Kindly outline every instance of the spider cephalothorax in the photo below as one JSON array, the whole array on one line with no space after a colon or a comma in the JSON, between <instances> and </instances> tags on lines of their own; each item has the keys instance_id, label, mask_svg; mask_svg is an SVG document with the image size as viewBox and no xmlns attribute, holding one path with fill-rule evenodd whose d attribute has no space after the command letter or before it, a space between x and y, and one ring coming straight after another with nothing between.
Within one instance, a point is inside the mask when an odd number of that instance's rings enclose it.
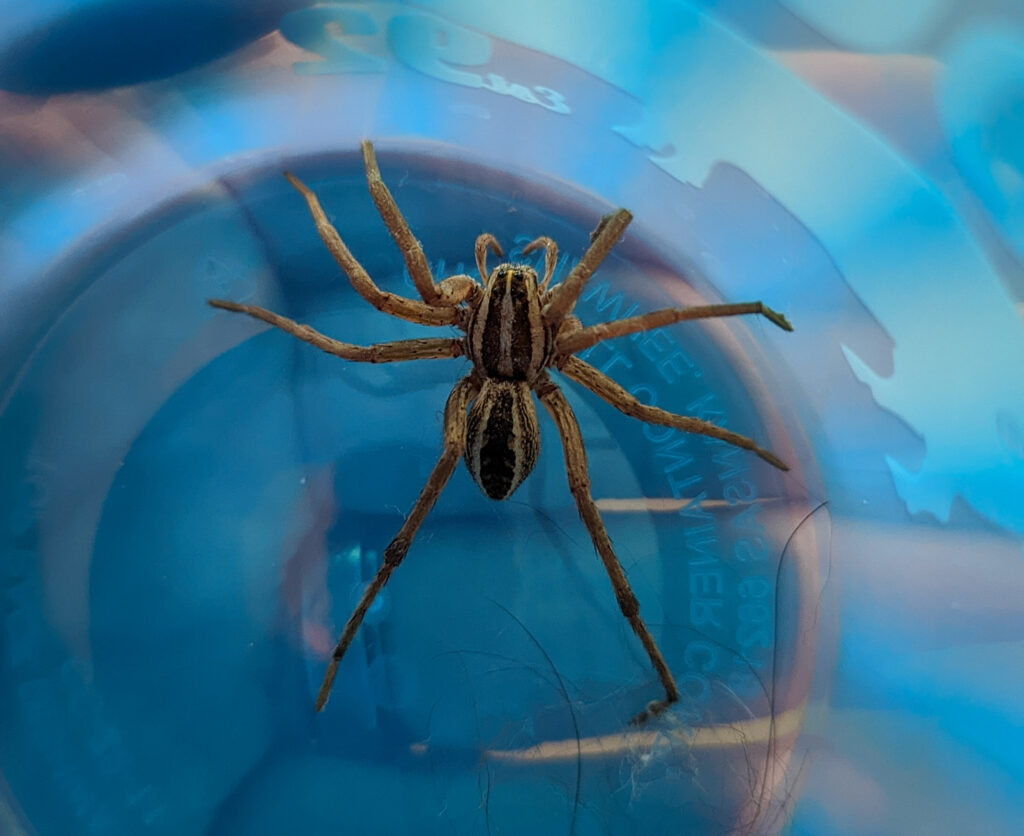
<instances>
[{"instance_id":1,"label":"spider cephalothorax","mask_svg":"<svg viewBox=\"0 0 1024 836\"><path fill-rule=\"evenodd\" d=\"M547 369L554 368L628 415L644 421L709 436L751 451L777 468L788 469L778 458L746 437L696 418L674 414L642 403L601 372L574 355L598 342L687 320L743 314L761 314L780 327L791 330L786 318L758 302L665 309L584 328L571 313L585 284L621 236L633 217L624 208L603 216L591 236L591 245L563 281L550 288L558 251L551 238L539 237L523 248L524 255L542 247L545 253L543 279L526 263L503 263L487 273L487 250L503 255L497 240L487 232L478 237L473 250L482 285L469 275L456 275L435 283L425 256L381 178L371 143L363 142L362 149L370 193L403 258L422 301L380 290L352 255L324 213L314 193L290 174L285 174L305 200L321 238L360 295L378 310L424 325L456 325L466 336L402 340L363 347L341 342L263 308L221 300L209 301L216 308L246 313L342 359L374 363L467 356L473 370L453 387L444 411L443 452L399 532L384 551L382 565L351 614L334 649L315 703L319 711L327 701L339 664L371 604L405 556L416 533L461 459L485 495L497 501L509 497L535 467L541 437L532 397L536 396L554 420L562 441L570 488L581 518L606 569L621 610L644 647L665 691L665 698L653 701L633 719L635 723L663 710L680 696L674 678L639 613L639 606L614 551L590 491L585 450L575 416Z\"/></svg>"},{"instance_id":2,"label":"spider cephalothorax","mask_svg":"<svg viewBox=\"0 0 1024 836\"><path fill-rule=\"evenodd\" d=\"M541 316L541 296L533 269L509 264L495 269L481 295L476 307L470 314L467 325L467 339L472 361L489 376L513 380L532 381L544 367L549 341Z\"/></svg>"},{"instance_id":3,"label":"spider cephalothorax","mask_svg":"<svg viewBox=\"0 0 1024 836\"><path fill-rule=\"evenodd\" d=\"M493 269L468 314L466 325L466 343L472 363L485 374L480 390L470 409L468 417L465 462L474 480L487 496L496 500L507 499L534 468L539 450L539 429L531 392L532 385L549 361L553 340L542 316L544 293L534 269L526 264L504 263ZM478 265L482 277L486 275L485 258L487 246L501 255L500 248L492 236L480 236L477 249Z\"/></svg>"}]
</instances>

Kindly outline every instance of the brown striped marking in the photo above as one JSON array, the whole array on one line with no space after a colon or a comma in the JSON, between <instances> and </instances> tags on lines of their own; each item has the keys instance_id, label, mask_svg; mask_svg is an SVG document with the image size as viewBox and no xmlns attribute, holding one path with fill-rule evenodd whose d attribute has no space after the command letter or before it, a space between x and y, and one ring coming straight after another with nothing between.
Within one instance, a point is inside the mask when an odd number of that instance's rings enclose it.
<instances>
[{"instance_id":1,"label":"brown striped marking","mask_svg":"<svg viewBox=\"0 0 1024 836\"><path fill-rule=\"evenodd\" d=\"M541 316L542 301L536 273L529 265L505 263L497 266L491 273L483 292L481 300L467 325L467 342L473 363L489 377L510 380L532 382L544 367L549 356L551 340Z\"/></svg>"},{"instance_id":2,"label":"brown striped marking","mask_svg":"<svg viewBox=\"0 0 1024 836\"><path fill-rule=\"evenodd\" d=\"M498 380L487 378L483 382L479 393L469 410L467 428L466 465L474 480L486 495L495 500L505 499L512 494L533 469L539 453L539 428L529 385L523 381Z\"/></svg>"}]
</instances>

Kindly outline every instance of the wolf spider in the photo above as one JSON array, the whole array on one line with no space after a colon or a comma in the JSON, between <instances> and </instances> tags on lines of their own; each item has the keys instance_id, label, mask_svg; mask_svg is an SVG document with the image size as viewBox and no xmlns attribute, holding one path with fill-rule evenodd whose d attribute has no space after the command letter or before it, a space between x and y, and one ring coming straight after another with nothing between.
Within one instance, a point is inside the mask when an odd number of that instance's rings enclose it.
<instances>
[{"instance_id":1,"label":"wolf spider","mask_svg":"<svg viewBox=\"0 0 1024 836\"><path fill-rule=\"evenodd\" d=\"M482 284L469 275L456 275L435 283L423 251L382 180L371 142L362 142L362 153L370 194L406 264L421 301L381 290L357 261L328 220L314 193L289 172L284 175L303 197L322 240L359 295L378 310L418 324L457 327L465 336L412 339L362 346L336 341L304 325L259 307L220 300L208 301L214 307L250 315L341 359L373 363L468 357L473 369L453 387L444 410L443 450L410 513L384 552L382 565L350 616L331 657L315 702L317 712L325 706L340 662L375 597L404 558L420 526L462 457L474 481L491 500L507 499L534 468L541 443L531 390L550 414L561 436L570 492L609 577L621 611L643 645L666 693L664 699L653 701L631 721L636 724L660 712L679 697L678 687L657 645L640 616L638 603L615 553L591 493L585 449L575 415L547 369L554 368L626 414L643 421L715 438L752 452L782 471L787 465L751 439L704 421L643 404L618 384L574 354L604 340L658 328L684 320L759 313L784 330L793 330L784 316L757 302L665 309L587 327L571 314L584 285L623 234L633 215L623 208L604 216L591 236L590 246L563 282L549 287L557 260L557 245L544 235L527 244L522 253L545 250L543 280L525 263L501 263L488 273L486 262L488 249L500 258L504 253L493 235L484 232L475 239L475 258Z\"/></svg>"}]
</instances>

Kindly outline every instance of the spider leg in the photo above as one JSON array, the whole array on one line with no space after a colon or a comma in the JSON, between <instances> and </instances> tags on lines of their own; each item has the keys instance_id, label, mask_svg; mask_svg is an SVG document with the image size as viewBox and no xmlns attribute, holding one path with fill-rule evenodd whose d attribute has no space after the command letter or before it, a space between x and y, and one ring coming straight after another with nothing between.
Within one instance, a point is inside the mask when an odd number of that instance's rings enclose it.
<instances>
[{"instance_id":1,"label":"spider leg","mask_svg":"<svg viewBox=\"0 0 1024 836\"><path fill-rule=\"evenodd\" d=\"M443 304L456 306L465 301L471 301L480 291L480 284L470 276L464 274L460 274L443 279L438 284L438 290L444 300Z\"/></svg>"},{"instance_id":2,"label":"spider leg","mask_svg":"<svg viewBox=\"0 0 1024 836\"><path fill-rule=\"evenodd\" d=\"M667 308L636 316L625 318L588 327L559 340L557 347L558 353L563 356L574 354L604 340L659 328L681 321L749 314L761 314L783 330L792 331L792 327L785 317L758 301L746 303L718 304L685 308Z\"/></svg>"},{"instance_id":3,"label":"spider leg","mask_svg":"<svg viewBox=\"0 0 1024 836\"><path fill-rule=\"evenodd\" d=\"M750 438L725 429L706 421L689 416L678 415L656 407L643 404L618 384L591 365L576 357L569 357L561 370L566 376L589 389L610 404L625 414L648 423L671 427L691 433L703 435L721 440L740 448L753 452L768 463L781 470L789 470L788 466L772 453L760 447Z\"/></svg>"},{"instance_id":4,"label":"spider leg","mask_svg":"<svg viewBox=\"0 0 1024 836\"><path fill-rule=\"evenodd\" d=\"M455 307L436 306L408 298L380 289L346 246L337 231L329 221L314 192L289 172L284 175L304 199L320 236L327 248L346 274L357 293L378 310L412 322L429 325L449 325L458 324L459 314Z\"/></svg>"},{"instance_id":5,"label":"spider leg","mask_svg":"<svg viewBox=\"0 0 1024 836\"><path fill-rule=\"evenodd\" d=\"M442 490L454 471L465 449L467 407L479 389L476 379L470 375L457 383L446 403L444 415L444 449L412 509L397 534L384 551L382 565L362 596L348 620L333 652L315 702L315 710L320 711L327 702L339 664L362 622L369 607L405 556L418 529L438 498Z\"/></svg>"},{"instance_id":6,"label":"spider leg","mask_svg":"<svg viewBox=\"0 0 1024 836\"><path fill-rule=\"evenodd\" d=\"M400 250L413 282L424 302L431 306L452 307L461 303L468 293L452 302L453 295L446 293L444 288L435 283L421 244L415 237L381 176L372 143L364 140L361 146L369 192L392 237Z\"/></svg>"},{"instance_id":7,"label":"spider leg","mask_svg":"<svg viewBox=\"0 0 1024 836\"><path fill-rule=\"evenodd\" d=\"M591 245L563 282L552 289L550 298L543 310L543 317L547 325L556 325L572 311L584 286L594 272L617 242L632 219L631 213L623 208L604 216L591 236Z\"/></svg>"},{"instance_id":8,"label":"spider leg","mask_svg":"<svg viewBox=\"0 0 1024 836\"><path fill-rule=\"evenodd\" d=\"M312 345L329 354L348 360L373 363L380 363L422 359L437 359L459 357L465 352L462 338L427 338L411 339L361 346L334 340L310 327L260 307L213 299L207 302L213 307L229 311L243 313L268 323L303 341Z\"/></svg>"},{"instance_id":9,"label":"spider leg","mask_svg":"<svg viewBox=\"0 0 1024 836\"><path fill-rule=\"evenodd\" d=\"M621 610L644 647L665 691L665 699L652 702L632 720L635 725L662 711L679 697L678 687L658 647L639 614L639 605L616 555L596 505L591 495L586 455L577 420L561 390L545 375L535 389L540 400L557 425L562 442L569 485L580 515L607 572Z\"/></svg>"}]
</instances>

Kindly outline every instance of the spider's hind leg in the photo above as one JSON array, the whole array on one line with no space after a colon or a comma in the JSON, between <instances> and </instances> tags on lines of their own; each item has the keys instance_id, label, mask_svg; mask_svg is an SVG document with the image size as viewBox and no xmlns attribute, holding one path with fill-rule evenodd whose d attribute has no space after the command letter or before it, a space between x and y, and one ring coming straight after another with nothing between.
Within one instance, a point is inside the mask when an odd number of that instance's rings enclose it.
<instances>
[{"instance_id":1,"label":"spider's hind leg","mask_svg":"<svg viewBox=\"0 0 1024 836\"><path fill-rule=\"evenodd\" d=\"M756 444L753 439L695 417L675 414L655 406L644 404L620 385L593 366L572 355L561 365L561 370L566 376L585 387L625 414L645 422L676 429L717 439L754 453L763 460L782 471L788 471L789 467L776 455Z\"/></svg>"},{"instance_id":2,"label":"spider's hind leg","mask_svg":"<svg viewBox=\"0 0 1024 836\"><path fill-rule=\"evenodd\" d=\"M620 609L644 647L665 691L665 699L651 702L647 707L633 718L632 723L638 724L659 713L680 698L678 688L659 648L639 614L639 604L617 557L590 491L590 483L585 450L577 421L571 408L560 389L546 376L535 388L538 396L557 426L562 442L569 485L580 515L609 576Z\"/></svg>"},{"instance_id":3,"label":"spider's hind leg","mask_svg":"<svg viewBox=\"0 0 1024 836\"><path fill-rule=\"evenodd\" d=\"M465 449L467 416L465 411L479 388L473 376L460 381L449 396L444 413L444 449L412 509L397 534L384 551L382 565L362 596L348 620L333 652L315 702L315 710L320 711L327 702L340 663L373 601L405 556L416 533L454 471Z\"/></svg>"}]
</instances>

